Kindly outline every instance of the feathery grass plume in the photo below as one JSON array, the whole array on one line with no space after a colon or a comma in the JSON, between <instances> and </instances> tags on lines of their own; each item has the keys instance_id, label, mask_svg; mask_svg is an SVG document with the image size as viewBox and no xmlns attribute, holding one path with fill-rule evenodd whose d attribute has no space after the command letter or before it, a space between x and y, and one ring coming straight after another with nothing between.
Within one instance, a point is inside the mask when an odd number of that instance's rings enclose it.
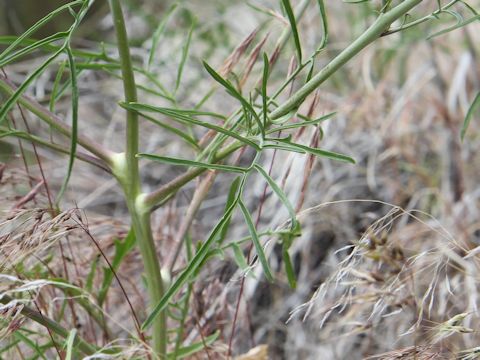
<instances>
[{"instance_id":1,"label":"feathery grass plume","mask_svg":"<svg viewBox=\"0 0 480 360\"><path fill-rule=\"evenodd\" d=\"M25 318L21 315L21 311L23 306L24 305L16 303L13 301L6 304L0 304L0 340L7 338L20 328L24 324Z\"/></svg>"},{"instance_id":2,"label":"feathery grass plume","mask_svg":"<svg viewBox=\"0 0 480 360\"><path fill-rule=\"evenodd\" d=\"M441 353L441 351L436 351L432 347L424 346L412 346L410 347L396 350L372 356L365 358L365 360L372 360L376 359L381 360L426 360L443 359L447 360L446 355Z\"/></svg>"},{"instance_id":3,"label":"feathery grass plume","mask_svg":"<svg viewBox=\"0 0 480 360\"><path fill-rule=\"evenodd\" d=\"M29 256L35 253L36 255L45 254L52 245L64 238L78 228L75 221L79 214L78 209L73 209L65 211L52 218L50 210L44 209L18 209L3 214L2 220L0 222L0 266L3 268L13 266L20 263L26 264L25 262Z\"/></svg>"},{"instance_id":4,"label":"feathery grass plume","mask_svg":"<svg viewBox=\"0 0 480 360\"><path fill-rule=\"evenodd\" d=\"M457 355L460 360L471 360L478 359L478 358L480 355L480 347L476 347L472 348L460 351Z\"/></svg>"},{"instance_id":5,"label":"feathery grass plume","mask_svg":"<svg viewBox=\"0 0 480 360\"><path fill-rule=\"evenodd\" d=\"M462 246L431 217L415 210L407 211L394 206L388 214L374 222L359 240L336 251L338 255L346 254L339 262L336 270L320 287L310 301L292 312L290 320L303 311L304 320L308 317L319 317L323 333L331 335L345 333L370 333L381 341L381 329L386 327L400 335L399 340L406 344L421 334L427 333L418 344L429 347L441 342L445 343L451 335L458 334L468 335L474 333L471 327L462 324L470 311L474 313L475 303L459 302L455 294L463 284L468 284L472 271L469 266L477 267L474 262L468 264L461 258L457 258L458 252L463 252ZM449 319L444 310L452 306L468 310ZM413 220L409 226L404 226L392 234L392 230L403 218ZM427 325L432 321L440 324L432 328ZM427 237L434 237L436 242L426 241Z\"/></svg>"},{"instance_id":6,"label":"feathery grass plume","mask_svg":"<svg viewBox=\"0 0 480 360\"><path fill-rule=\"evenodd\" d=\"M474 329L463 326L462 324L464 320L469 314L467 313L460 313L441 323L433 327L430 331L431 343L435 344L443 340L452 335L462 333L473 333Z\"/></svg>"}]
</instances>

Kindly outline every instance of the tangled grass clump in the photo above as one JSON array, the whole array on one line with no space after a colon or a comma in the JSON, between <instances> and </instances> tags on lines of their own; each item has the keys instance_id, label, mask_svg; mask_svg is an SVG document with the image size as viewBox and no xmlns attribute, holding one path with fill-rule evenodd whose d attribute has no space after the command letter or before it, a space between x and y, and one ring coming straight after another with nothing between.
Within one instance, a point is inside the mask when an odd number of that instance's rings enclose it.
<instances>
[{"instance_id":1,"label":"tangled grass clump","mask_svg":"<svg viewBox=\"0 0 480 360\"><path fill-rule=\"evenodd\" d=\"M390 211L372 224L358 241L339 249L335 253L338 263L335 270L320 286L309 301L293 310L290 319L298 317L319 319L318 328L322 335L322 346L338 348L338 342L342 343L341 347L346 354L358 345L351 341L351 336L367 335L369 339L361 350L367 353L387 350L385 354L371 357L384 359L415 358L416 354L421 358L463 356L463 350L475 344L477 338L478 316L478 293L476 279L478 264L475 258L478 250L458 241L433 217L421 211L409 210L383 203L391 207ZM308 210L304 213L317 213L322 207L335 206L335 201ZM394 352L387 352L393 347L400 349ZM367 199L360 202L372 202Z\"/></svg>"}]
</instances>

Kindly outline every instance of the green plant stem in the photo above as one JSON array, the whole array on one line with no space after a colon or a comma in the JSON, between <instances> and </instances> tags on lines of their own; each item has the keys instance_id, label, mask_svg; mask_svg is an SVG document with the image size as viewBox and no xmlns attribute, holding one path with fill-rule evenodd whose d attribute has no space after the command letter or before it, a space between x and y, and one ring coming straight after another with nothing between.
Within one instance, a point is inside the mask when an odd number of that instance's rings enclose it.
<instances>
[{"instance_id":1,"label":"green plant stem","mask_svg":"<svg viewBox=\"0 0 480 360\"><path fill-rule=\"evenodd\" d=\"M134 232L144 263L150 304L157 304L163 296L164 290L159 261L152 234L150 220L150 212L140 200L141 190L138 160L135 156L138 152L139 132L138 113L127 109L127 115L125 165L113 170L124 190ZM124 92L126 102L137 102L137 93L127 34L121 5L119 0L109 0L110 7L114 21L115 30L120 59ZM161 358L165 358L167 349L166 315L163 311L153 324L153 351Z\"/></svg>"},{"instance_id":2,"label":"green plant stem","mask_svg":"<svg viewBox=\"0 0 480 360\"><path fill-rule=\"evenodd\" d=\"M19 103L42 120L60 133L70 138L72 133L71 127L64 122L58 116L51 112L27 95L22 95L18 101ZM80 145L105 162L107 164L111 166L114 153L91 139L84 136L78 135L77 140ZM0 90L10 96L16 91L16 87L7 79L2 75L0 75Z\"/></svg>"},{"instance_id":3,"label":"green plant stem","mask_svg":"<svg viewBox=\"0 0 480 360\"><path fill-rule=\"evenodd\" d=\"M23 306L21 313L28 318L46 327L54 333L60 336L65 339L69 336L70 332L62 326L53 320L49 318L34 310L27 306ZM87 342L77 335L75 338L74 343L75 346L86 355L92 355L96 353L97 349L92 345ZM0 303L7 304L12 303L16 300L7 295L2 295L0 298Z\"/></svg>"},{"instance_id":4,"label":"green plant stem","mask_svg":"<svg viewBox=\"0 0 480 360\"><path fill-rule=\"evenodd\" d=\"M371 43L379 38L388 30L392 23L403 16L409 11L422 2L424 0L406 0L388 12L380 14L374 23L359 37L346 48L320 71L309 81L296 92L285 102L270 114L270 119L274 120L286 115L292 111L296 110L302 104L306 97L318 88L322 83L328 79L340 68Z\"/></svg>"},{"instance_id":5,"label":"green plant stem","mask_svg":"<svg viewBox=\"0 0 480 360\"><path fill-rule=\"evenodd\" d=\"M131 59L127 34L121 6L119 0L109 0L110 6L113 17L121 68L125 100L127 102L137 102L137 92L132 62ZM138 118L138 114L133 111L127 110L126 149L127 171L127 179L131 182L128 186L130 192L135 196L140 193L140 187L138 161L135 156L138 152L139 131Z\"/></svg>"},{"instance_id":6,"label":"green plant stem","mask_svg":"<svg viewBox=\"0 0 480 360\"><path fill-rule=\"evenodd\" d=\"M131 217L132 225L144 264L150 304L153 305L157 304L163 296L164 292L164 286L158 258L156 251L151 229L150 212L147 208L138 206L138 202L127 199L127 203ZM152 328L153 349L158 357L163 360L166 357L167 345L167 339L166 316L165 311L162 311L154 322Z\"/></svg>"}]
</instances>

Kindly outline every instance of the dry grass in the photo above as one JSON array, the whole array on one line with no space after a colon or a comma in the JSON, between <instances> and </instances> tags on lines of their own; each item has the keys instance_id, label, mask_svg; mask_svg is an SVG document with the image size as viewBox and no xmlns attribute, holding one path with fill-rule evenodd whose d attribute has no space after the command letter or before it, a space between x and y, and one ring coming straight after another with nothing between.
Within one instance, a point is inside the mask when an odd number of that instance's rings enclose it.
<instances>
[{"instance_id":1,"label":"dry grass","mask_svg":"<svg viewBox=\"0 0 480 360\"><path fill-rule=\"evenodd\" d=\"M354 155L358 165L348 165L291 154L270 154L263 159L297 208L303 232L290 248L299 286L293 291L287 285L276 237L268 238L267 249L279 283L269 284L261 276L261 268L252 263L248 273L237 269L231 253L226 251L223 259L212 259L193 286L192 311L185 325L185 342L194 342L220 329L220 339L198 358L225 358L242 278L245 280L232 352L237 355L267 343L271 359L475 359L479 354L478 278L480 245L479 124L472 121L465 143L460 143L459 130L469 104L480 83L477 47L467 45L479 43L477 22L464 31L455 32L429 43L391 36L370 47L306 102L301 110L315 117L337 110L338 115L323 126L323 139L314 129L295 135L299 142ZM36 168L25 174L17 157L2 170L0 234L1 254L0 261L5 273L15 277L15 266L22 263L24 271L39 279L52 273L83 289L93 262L106 267L92 238L109 258L113 253L113 239L124 237L128 229L125 207L113 182L106 181L102 173L77 162L75 178L63 206L68 209L52 219L47 216L48 200ZM84 337L106 347L114 339L136 336L134 324L121 289L115 281L104 309L96 309L108 319L109 332L94 323L85 308L72 307L68 300L73 295L46 283L32 283L21 277L5 286L22 292L31 305L32 297L45 314L58 317L63 299L66 306L65 326L77 326ZM154 237L162 249L161 260L171 264L180 235L191 222L195 242L204 238L222 211L229 177L219 175L196 217L185 222L187 210L201 181L189 185L154 217ZM235 4L214 23L202 25L205 31L224 21L230 48L211 49L212 62L226 73L251 74L242 84L249 89L261 69L258 64L250 68L260 49L272 50L277 33L247 38L257 25L257 14L242 23L240 15L229 23L224 19L233 11L247 13L247 6ZM82 119L83 130L114 146L117 131L123 128L119 109L114 108L119 84L87 71L80 79ZM132 251L121 267L118 275L135 309L144 309L140 256ZM144 124L142 142L145 151L186 157L191 151L151 124ZM328 4L332 20L330 48L318 62L322 64L350 39L345 12L346 4ZM211 83L195 63L209 45L199 40L192 50L187 83L194 84L197 91L183 93L183 104L194 104ZM259 221L259 230L281 228L289 216L272 194L267 192ZM160 54L167 88L176 81L167 69L175 69L182 37L178 34L169 34L172 51ZM65 173L58 157L42 150L41 157L50 187L57 190ZM318 16L310 11L302 23L304 47L311 50L318 41ZM151 166L141 169L152 187L173 178L179 169ZM10 334L22 323L17 304L0 307L1 317L7 320L0 337ZM221 91L206 103L205 110L228 111L235 104ZM261 178L251 178L249 205L256 209L262 199L265 184ZM240 216L236 217L228 239L233 240L246 235ZM121 340L126 359L141 355L143 350ZM19 76L33 65L30 61L8 69L9 77ZM36 97L42 99L42 86L51 87L51 73L34 90ZM193 2L188 6L213 16L214 9ZM147 44L135 49L135 55L145 60ZM185 254L180 254L174 272L186 264ZM249 51L233 47L246 38ZM359 20L351 30L355 33L364 27ZM40 260L48 270L34 272ZM281 58L280 67L287 68L290 58ZM160 102L146 94L143 102ZM93 286L99 286L100 278L95 277ZM383 62L393 52L392 61Z\"/></svg>"}]
</instances>

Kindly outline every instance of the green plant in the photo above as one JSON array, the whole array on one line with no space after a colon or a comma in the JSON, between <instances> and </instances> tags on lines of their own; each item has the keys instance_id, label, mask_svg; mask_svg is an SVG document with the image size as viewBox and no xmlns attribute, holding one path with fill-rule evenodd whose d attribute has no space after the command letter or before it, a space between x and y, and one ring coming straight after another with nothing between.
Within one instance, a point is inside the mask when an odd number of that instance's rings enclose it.
<instances>
[{"instance_id":1,"label":"green plant","mask_svg":"<svg viewBox=\"0 0 480 360\"><path fill-rule=\"evenodd\" d=\"M131 55L120 0L109 0L118 50L118 60L105 50L95 51L76 50L72 45L74 33L94 1L77 0L59 8L40 21L21 36L1 39L9 45L0 56L0 67L4 67L38 50L52 54L17 87L4 75L0 75L0 89L6 98L0 111L0 137L16 137L69 155L67 175L55 202L51 204L51 217L59 215L61 200L68 185L76 159L95 165L116 179L122 190L131 221L131 230L125 241L116 243L116 256L105 276L101 290L96 295L96 305L101 307L122 257L136 244L142 256L149 301L151 308L143 324L136 323L139 342L150 343L144 333L151 332L152 353L161 358L200 349L216 337L210 337L193 349L181 345L181 330L191 293L190 284L209 258L227 249L233 249L239 264L248 264L237 243L225 244L228 228L235 211L239 209L245 220L251 241L267 280L275 281L253 217L243 198L248 178L255 173L262 177L289 212L289 226L275 233L281 241L284 266L290 286L295 287L295 276L288 250L300 230L295 210L282 189L262 165L262 152L267 151L289 151L353 163L352 157L295 142L291 136L281 136L286 132L311 126L318 126L334 114L314 118L298 110L308 96L371 43L381 38L433 19L442 14L456 15L451 9L453 5L463 5L473 12L473 17L437 34L456 29L478 19L479 15L462 1L436 2L438 8L428 15L411 20L406 16L425 2L421 0L385 1L377 9L378 15L370 27L319 71L315 70L315 61L328 44L328 19L324 2L320 0L316 3L322 22L323 37L318 47L309 57L304 57L298 24L310 1L302 0L295 12L289 0L281 1L289 26L281 35L270 57L266 53L262 57L262 72L253 89L246 95L230 71L217 71L207 63L203 63L205 69L217 85L193 108L183 108L177 97L195 25L194 20L184 44L173 90L169 91L156 79L157 74L150 71L159 39L170 16L178 5L173 5L152 38L151 51L146 68L135 64ZM123 81L124 99L119 105L125 110L126 124L124 150L117 152L107 149L84 134L78 134L79 101L78 78L84 69L106 70ZM183 187L208 172L209 176L198 194L198 201L193 202L184 233L180 237L188 253L188 262L170 284L163 277L170 276L160 263L152 232L150 219L152 212L163 206ZM186 232L217 172L233 173L237 176L231 184L228 199L223 213L205 241L195 246L189 243ZM139 147L140 119L145 119L182 138L195 152L194 160L144 153ZM7 116L17 104L35 115L56 132L70 138L70 147L59 145L26 131L17 130ZM101 351L73 331L65 329L52 319L47 319L28 307L23 307L22 313L64 339L68 354L77 351L89 355ZM139 169L139 159L187 167L183 174L150 192L146 192ZM50 96L49 109L23 93L49 67L62 55L67 59L58 63L58 72ZM279 56L291 35L298 63L284 81L274 89L269 88L269 80ZM218 86L238 102L239 108L228 116L200 109ZM168 309L176 306L174 299L185 288L182 315L173 353L168 353ZM34 32L66 11L74 18L73 24L67 31L59 32L37 41L30 39ZM69 89L71 93L72 126L68 126L54 113L55 101ZM155 94L168 104L162 107L141 102L137 94L140 90ZM240 166L228 159L246 149L254 152L253 160L246 166ZM285 91L295 80L303 83L287 100L282 101ZM194 128L206 129L212 136L203 142L195 136ZM135 81L136 74L145 76L156 88L146 88ZM77 287L69 288L62 283L59 287L66 286L65 294L82 293ZM95 310L85 303L81 305L95 318ZM1 301L9 305L13 298L4 296ZM82 147L91 154L78 153L77 146ZM113 347L105 351L112 354L119 350ZM179 127L168 124L163 118L168 118ZM251 59L258 60L260 49ZM201 118L218 120L215 124ZM63 78L64 72L68 72L68 81ZM402 23L397 27L391 25L398 21ZM472 116L468 114L465 128ZM100 326L103 320L97 316Z\"/></svg>"}]
</instances>

